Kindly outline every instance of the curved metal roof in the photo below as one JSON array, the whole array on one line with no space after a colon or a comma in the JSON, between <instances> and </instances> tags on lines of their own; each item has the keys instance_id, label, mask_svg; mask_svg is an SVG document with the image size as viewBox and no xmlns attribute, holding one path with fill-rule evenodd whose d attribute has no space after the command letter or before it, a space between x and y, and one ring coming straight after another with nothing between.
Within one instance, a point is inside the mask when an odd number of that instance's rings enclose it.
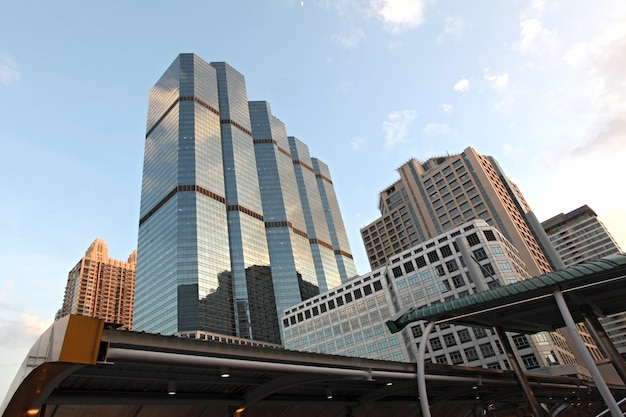
<instances>
[{"instance_id":1,"label":"curved metal roof","mask_svg":"<svg viewBox=\"0 0 626 417\"><path fill-rule=\"evenodd\" d=\"M46 417L171 417L183 415L189 417L226 416L258 417L279 416L318 417L399 417L419 414L415 364L394 362L211 342L105 328L95 319L71 316L55 323L34 346L25 362L24 373L20 374L0 413L4 417L35 415ZM472 410L497 405L500 416L517 416L517 407L525 407L525 401L511 371L434 364L427 364L426 371L433 416L466 415ZM538 399L559 406L568 405L573 397L597 413L601 410L602 400L592 383L575 378L533 374L528 377ZM230 377L220 376L226 368Z\"/></svg>"},{"instance_id":2,"label":"curved metal roof","mask_svg":"<svg viewBox=\"0 0 626 417\"><path fill-rule=\"evenodd\" d=\"M534 333L546 330L553 330L566 326L552 296L555 289L560 289L566 296L569 303L574 305L589 304L601 316L622 312L626 309L624 302L626 298L626 254L621 254L586 263L496 288L480 293L476 293L462 298L409 310L397 318L387 321L387 326L392 333L398 332L411 323L420 320L444 322L480 327L491 327L501 324L506 330L524 333ZM572 309L572 314L577 322L583 321L582 314L576 309Z\"/></svg>"}]
</instances>

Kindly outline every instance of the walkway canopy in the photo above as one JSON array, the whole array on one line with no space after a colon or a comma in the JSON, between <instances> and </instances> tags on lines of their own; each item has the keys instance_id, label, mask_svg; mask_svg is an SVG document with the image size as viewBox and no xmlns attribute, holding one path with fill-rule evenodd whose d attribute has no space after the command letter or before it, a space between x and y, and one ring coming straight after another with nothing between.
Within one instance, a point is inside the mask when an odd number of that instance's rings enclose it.
<instances>
[{"instance_id":1,"label":"walkway canopy","mask_svg":"<svg viewBox=\"0 0 626 417\"><path fill-rule=\"evenodd\" d=\"M622 381L626 384L626 365L597 318L625 311L624 301L626 296L626 255L617 255L596 261L568 268L440 304L431 305L401 313L387 322L389 330L396 333L413 322L423 320L429 323L423 335L418 355L418 381L422 413L425 417L430 415L426 392L426 380L422 376L425 340L435 323L451 323L468 326L493 328L496 333L519 382L533 416L538 417L543 415L539 400L533 391L506 336L505 331L531 334L543 331L552 331L566 326L583 362L589 371L612 415L616 417L623 415L618 402L594 361L576 327L576 323L585 322L599 345L611 361Z\"/></svg>"},{"instance_id":2,"label":"walkway canopy","mask_svg":"<svg viewBox=\"0 0 626 417\"><path fill-rule=\"evenodd\" d=\"M412 309L386 323L391 332L397 332L413 322L421 320L489 328L500 325L508 331L531 334L543 331L552 331L567 326L553 296L554 290L559 289L566 297L570 307L589 305L598 317L626 311L626 255L622 254L561 270L461 298L438 304ZM570 308L573 317L576 322L582 322L584 318L579 308Z\"/></svg>"},{"instance_id":3,"label":"walkway canopy","mask_svg":"<svg viewBox=\"0 0 626 417\"><path fill-rule=\"evenodd\" d=\"M278 348L237 345L219 342L194 340L108 328L102 321L79 316L69 316L56 322L34 345L0 409L0 416L81 417L193 417L222 416L262 417L287 416L310 417L420 417L416 378L416 364L290 351ZM467 415L494 407L498 408L498 416L516 416L518 407L524 407L524 400L510 371L434 364L427 364L426 377L429 383L429 397L433 416ZM533 374L528 380L541 400L573 407L571 415L588 415L601 409L602 401L593 383L575 378Z\"/></svg>"}]
</instances>

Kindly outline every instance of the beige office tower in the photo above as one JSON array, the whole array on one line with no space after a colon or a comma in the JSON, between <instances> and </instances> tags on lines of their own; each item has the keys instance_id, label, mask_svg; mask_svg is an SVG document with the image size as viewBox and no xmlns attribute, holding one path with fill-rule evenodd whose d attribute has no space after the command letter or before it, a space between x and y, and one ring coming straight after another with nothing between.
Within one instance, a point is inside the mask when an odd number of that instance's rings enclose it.
<instances>
[{"instance_id":1,"label":"beige office tower","mask_svg":"<svg viewBox=\"0 0 626 417\"><path fill-rule=\"evenodd\" d=\"M497 163L492 157L481 155L469 146L460 154L434 157L422 162L412 159L398 168L400 179L380 193L379 206L381 217L360 230L370 265L374 269L385 265L390 257L473 219L482 219L499 230L517 249L532 276L543 274L563 266L540 225L517 186L506 177Z\"/></svg>"},{"instance_id":2,"label":"beige office tower","mask_svg":"<svg viewBox=\"0 0 626 417\"><path fill-rule=\"evenodd\" d=\"M118 324L127 329L132 329L136 258L136 251L131 252L127 262L108 258L108 248L104 240L97 238L89 247L84 256L69 273L65 293L63 306L57 314L57 318L70 314L81 315L98 318L110 323Z\"/></svg>"},{"instance_id":3,"label":"beige office tower","mask_svg":"<svg viewBox=\"0 0 626 417\"><path fill-rule=\"evenodd\" d=\"M591 261L608 256L622 253L621 249L602 222L598 219L596 214L589 206L585 205L565 214L561 213L541 223L554 246L566 266L574 265ZM619 353L626 356L626 313L619 313L600 320L603 326ZM598 360L597 356L593 356Z\"/></svg>"}]
</instances>

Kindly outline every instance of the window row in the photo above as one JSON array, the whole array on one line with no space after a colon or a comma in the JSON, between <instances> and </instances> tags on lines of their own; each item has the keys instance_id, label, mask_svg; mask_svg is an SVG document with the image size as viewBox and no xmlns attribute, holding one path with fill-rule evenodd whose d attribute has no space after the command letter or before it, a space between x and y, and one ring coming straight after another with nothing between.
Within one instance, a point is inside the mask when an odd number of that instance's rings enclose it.
<instances>
[{"instance_id":1,"label":"window row","mask_svg":"<svg viewBox=\"0 0 626 417\"><path fill-rule=\"evenodd\" d=\"M378 280L371 284L367 284L360 288L356 288L352 291L339 295L332 299L320 302L318 304L289 317L283 319L283 325L285 328L295 324L335 309L344 305L372 294L373 292L377 292L383 289L382 283Z\"/></svg>"}]
</instances>

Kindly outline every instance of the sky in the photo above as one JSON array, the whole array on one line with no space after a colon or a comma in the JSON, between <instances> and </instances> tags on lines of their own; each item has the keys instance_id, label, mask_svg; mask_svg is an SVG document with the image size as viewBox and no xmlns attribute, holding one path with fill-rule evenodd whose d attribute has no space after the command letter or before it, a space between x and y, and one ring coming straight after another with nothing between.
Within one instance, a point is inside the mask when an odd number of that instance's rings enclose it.
<instances>
[{"instance_id":1,"label":"sky","mask_svg":"<svg viewBox=\"0 0 626 417\"><path fill-rule=\"evenodd\" d=\"M626 151L626 1L591 2L579 0L512 0L508 2L432 0L217 0L99 2L34 0L6 2L0 7L0 215L0 401L31 346L52 321L61 304L68 273L97 237L107 241L110 257L125 260L136 247L148 91L179 53L194 52L206 61L226 61L245 76L249 100L268 100L274 115L286 124L287 133L307 143L311 154L329 165L357 266L360 274L370 271L359 230L378 217L378 193L398 179L397 168L412 157L422 162L431 157L460 153L468 146L495 158L512 181L518 185L540 221L588 204L626 250L626 203L623 168Z\"/></svg>"}]
</instances>

